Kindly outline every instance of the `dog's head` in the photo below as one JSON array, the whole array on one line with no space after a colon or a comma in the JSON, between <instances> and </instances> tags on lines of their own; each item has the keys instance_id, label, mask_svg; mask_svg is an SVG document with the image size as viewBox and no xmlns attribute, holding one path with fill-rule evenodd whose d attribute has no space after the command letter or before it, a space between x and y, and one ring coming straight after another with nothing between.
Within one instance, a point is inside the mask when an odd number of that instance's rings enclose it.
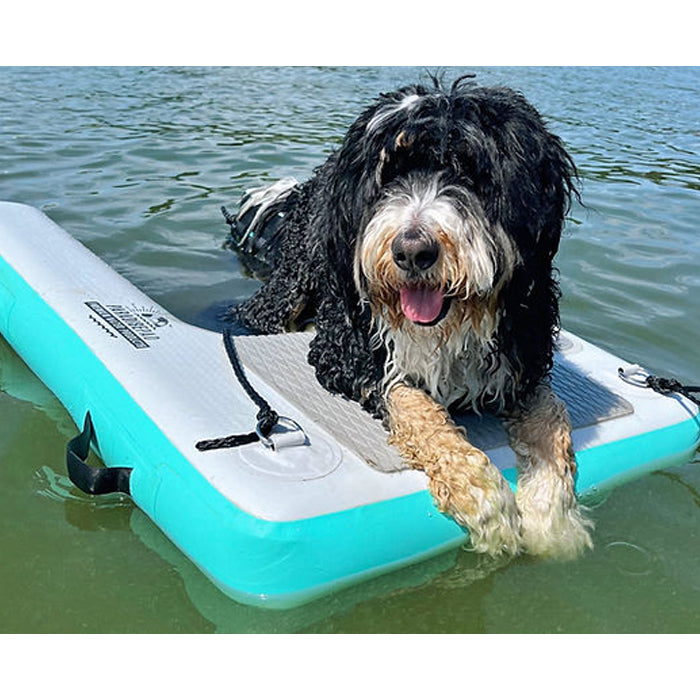
<instances>
[{"instance_id":1,"label":"dog's head","mask_svg":"<svg viewBox=\"0 0 700 700\"><path fill-rule=\"evenodd\" d=\"M560 140L548 131L537 111L519 94L507 88L485 88L460 78L446 91L436 79L432 86L414 85L383 95L354 122L333 162L331 214L341 229L333 234L333 252L339 269L351 259L351 275L359 296L369 301L374 315L394 329L419 326L438 329L442 333L468 320L478 333L492 332L500 294L516 280L520 303L527 304L528 280L551 276L552 259L558 248L564 218L573 190L574 167Z\"/></svg>"}]
</instances>

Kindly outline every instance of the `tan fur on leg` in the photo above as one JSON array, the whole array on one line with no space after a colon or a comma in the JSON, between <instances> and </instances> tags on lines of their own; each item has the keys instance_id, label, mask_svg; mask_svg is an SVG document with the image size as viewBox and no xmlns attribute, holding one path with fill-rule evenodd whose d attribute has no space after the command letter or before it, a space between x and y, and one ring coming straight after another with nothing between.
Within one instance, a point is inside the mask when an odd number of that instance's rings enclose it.
<instances>
[{"instance_id":1,"label":"tan fur on leg","mask_svg":"<svg viewBox=\"0 0 700 700\"><path fill-rule=\"evenodd\" d=\"M528 407L506 421L511 446L518 459L518 486L516 499L522 518L523 541L527 551L532 554L564 559L574 558L593 545L588 529L594 524L582 514L581 506L577 504L574 488L576 465L571 439L571 428L567 410L548 385L543 384L538 389Z\"/></svg>"},{"instance_id":2,"label":"tan fur on leg","mask_svg":"<svg viewBox=\"0 0 700 700\"><path fill-rule=\"evenodd\" d=\"M464 430L456 426L443 406L436 402L421 390L398 383L390 390L388 399L391 433L389 442L397 447L405 461L413 468L424 471L429 478L429 486L439 508L469 530L474 551L492 554L517 554L520 548L520 523L514 495L497 468L491 463L486 455L468 442Z\"/></svg>"}]
</instances>

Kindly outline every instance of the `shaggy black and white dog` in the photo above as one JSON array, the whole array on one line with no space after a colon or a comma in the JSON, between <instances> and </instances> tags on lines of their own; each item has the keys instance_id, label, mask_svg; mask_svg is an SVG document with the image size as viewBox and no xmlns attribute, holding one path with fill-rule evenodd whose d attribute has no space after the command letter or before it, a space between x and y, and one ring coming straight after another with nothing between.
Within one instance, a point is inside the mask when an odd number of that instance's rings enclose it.
<instances>
[{"instance_id":1,"label":"shaggy black and white dog","mask_svg":"<svg viewBox=\"0 0 700 700\"><path fill-rule=\"evenodd\" d=\"M575 169L559 138L548 131L538 113L521 95L509 89L481 87L462 77L446 90L436 78L431 85L413 85L382 95L351 125L341 147L302 185L287 180L249 193L236 217L226 215L245 259L268 280L252 298L234 311L238 319L256 333L280 333L313 318L316 329L308 358L324 388L355 401L385 421L391 440L410 466L425 471L438 506L469 530L474 549L494 554L519 552L570 557L591 546L590 523L582 515L574 494L575 464L566 409L550 390L549 378L558 323L559 288L552 271L566 212L574 191ZM503 416L520 468L516 495L488 459L450 419L449 409L491 411Z\"/></svg>"}]
</instances>

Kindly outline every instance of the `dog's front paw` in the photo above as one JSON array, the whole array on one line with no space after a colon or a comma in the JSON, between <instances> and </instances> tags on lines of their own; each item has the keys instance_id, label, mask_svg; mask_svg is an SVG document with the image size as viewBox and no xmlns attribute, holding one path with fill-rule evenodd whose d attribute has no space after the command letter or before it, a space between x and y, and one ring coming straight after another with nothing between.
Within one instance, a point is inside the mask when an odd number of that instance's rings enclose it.
<instances>
[{"instance_id":1,"label":"dog's front paw","mask_svg":"<svg viewBox=\"0 0 700 700\"><path fill-rule=\"evenodd\" d=\"M516 497L522 520L522 537L525 551L532 555L561 560L571 560L577 558L587 550L594 548L590 532L594 523L585 515L584 508L576 502L575 496L564 486L551 482L547 485L542 484L540 479L540 483L529 482L520 485Z\"/></svg>"},{"instance_id":2,"label":"dog's front paw","mask_svg":"<svg viewBox=\"0 0 700 700\"><path fill-rule=\"evenodd\" d=\"M455 425L445 408L419 389L403 384L396 384L390 391L388 399L390 434L389 443L397 447L409 466L424 471L429 479L429 488L439 509L469 531L473 551L494 555L517 555L521 549L520 530L520 518L513 493L500 472L483 452L469 443L463 430Z\"/></svg>"},{"instance_id":3,"label":"dog's front paw","mask_svg":"<svg viewBox=\"0 0 700 700\"><path fill-rule=\"evenodd\" d=\"M430 487L439 508L468 530L470 535L470 546L473 551L494 556L515 556L522 550L521 531L521 522L514 495L496 467L478 449L469 452L465 460L453 461L449 468L430 474Z\"/></svg>"}]
</instances>

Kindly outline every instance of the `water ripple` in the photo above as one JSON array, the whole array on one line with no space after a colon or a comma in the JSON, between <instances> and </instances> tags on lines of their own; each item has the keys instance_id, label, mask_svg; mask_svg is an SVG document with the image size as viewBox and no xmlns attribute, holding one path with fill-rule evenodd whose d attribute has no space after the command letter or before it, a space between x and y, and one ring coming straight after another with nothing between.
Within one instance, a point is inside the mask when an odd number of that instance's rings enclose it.
<instances>
[{"instance_id":1,"label":"water ripple","mask_svg":"<svg viewBox=\"0 0 700 700\"><path fill-rule=\"evenodd\" d=\"M647 576L651 574L654 569L658 564L658 558L654 553L643 547L629 542L621 541L608 543L604 548L604 552L609 562L608 566L612 566L622 575L634 577Z\"/></svg>"}]
</instances>

